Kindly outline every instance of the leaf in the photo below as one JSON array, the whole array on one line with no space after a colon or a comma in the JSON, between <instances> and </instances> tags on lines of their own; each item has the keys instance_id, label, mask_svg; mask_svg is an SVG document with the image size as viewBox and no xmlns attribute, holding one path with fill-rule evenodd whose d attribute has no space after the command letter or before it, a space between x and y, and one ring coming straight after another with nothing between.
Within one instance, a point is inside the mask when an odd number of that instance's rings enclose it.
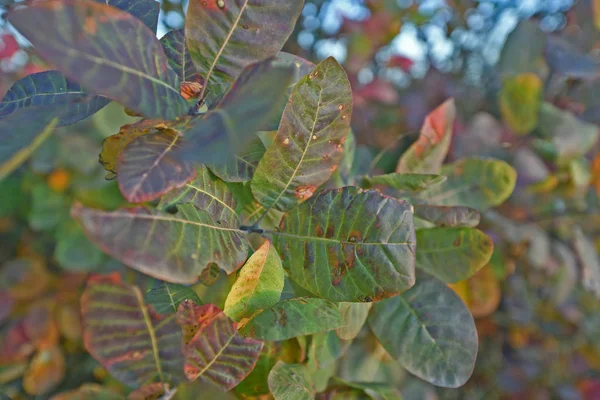
<instances>
[{"instance_id":1,"label":"leaf","mask_svg":"<svg viewBox=\"0 0 600 400\"><path fill-rule=\"evenodd\" d=\"M396 168L396 172L403 173L437 174L439 171L448 152L452 137L453 127L456 116L456 107L452 98L435 109L426 117L418 139L401 157Z\"/></svg>"},{"instance_id":2,"label":"leaf","mask_svg":"<svg viewBox=\"0 0 600 400\"><path fill-rule=\"evenodd\" d=\"M256 312L273 306L279 301L284 285L284 275L279 256L271 243L267 240L248 260L241 270L226 299L224 309L224 313L229 317L235 321L250 317Z\"/></svg>"},{"instance_id":3,"label":"leaf","mask_svg":"<svg viewBox=\"0 0 600 400\"><path fill-rule=\"evenodd\" d=\"M175 315L161 316L144 303L143 295L138 287L128 285L122 282L118 274L115 273L109 276L95 276L90 278L81 299L81 306L84 329L84 344L89 353L98 361L117 379L126 385L136 387L158 380L164 383L176 383L182 379L183 357L181 353L181 330L175 319Z\"/></svg>"},{"instance_id":4,"label":"leaf","mask_svg":"<svg viewBox=\"0 0 600 400\"><path fill-rule=\"evenodd\" d=\"M95 0L96 2L112 6L127 12L143 22L153 33L157 32L157 28L160 9L160 3L153 0Z\"/></svg>"},{"instance_id":5,"label":"leaf","mask_svg":"<svg viewBox=\"0 0 600 400\"><path fill-rule=\"evenodd\" d=\"M26 108L18 110L6 117L0 119L0 182L22 164L52 133L58 123L59 119L56 115L56 108L50 107L46 109L32 109ZM35 118L31 117L35 114Z\"/></svg>"},{"instance_id":6,"label":"leaf","mask_svg":"<svg viewBox=\"0 0 600 400\"><path fill-rule=\"evenodd\" d=\"M501 52L498 68L502 76L509 76L531 72L536 72L544 63L544 50L546 42L546 35L534 20L523 20L518 23L513 31L509 34Z\"/></svg>"},{"instance_id":7,"label":"leaf","mask_svg":"<svg viewBox=\"0 0 600 400\"><path fill-rule=\"evenodd\" d=\"M327 331L329 332L320 333L312 335L308 352L308 356L309 360L307 364L312 371L321 374L323 369L335 366L335 362L341 357L347 348L347 345L344 344L337 335L335 331ZM352 303L355 304L362 304L360 303Z\"/></svg>"},{"instance_id":8,"label":"leaf","mask_svg":"<svg viewBox=\"0 0 600 400\"><path fill-rule=\"evenodd\" d=\"M44 258L32 256L30 257L23 257L9 260L3 263L0 269L0 287L3 291L6 290L11 297L17 300L30 300L38 298L47 290L50 284L51 277L46 268Z\"/></svg>"},{"instance_id":9,"label":"leaf","mask_svg":"<svg viewBox=\"0 0 600 400\"><path fill-rule=\"evenodd\" d=\"M283 261L283 267L295 282L315 295L334 301L367 302L376 301L393 296L406 290L414 284L415 253L416 249L412 207L409 203L382 195L374 191L362 191L352 186L323 192L292 210L282 218L278 231L272 232L273 242Z\"/></svg>"},{"instance_id":10,"label":"leaf","mask_svg":"<svg viewBox=\"0 0 600 400\"><path fill-rule=\"evenodd\" d=\"M600 258L593 242L583 232L580 227L575 227L573 243L580 261L583 268L582 281L584 287L598 298L600 298Z\"/></svg>"},{"instance_id":11,"label":"leaf","mask_svg":"<svg viewBox=\"0 0 600 400\"><path fill-rule=\"evenodd\" d=\"M564 75L568 77L583 79L595 79L599 74L600 70L600 66L594 57L590 55L581 52L571 43L565 39L555 35L548 35L545 52L547 63L553 72Z\"/></svg>"},{"instance_id":12,"label":"leaf","mask_svg":"<svg viewBox=\"0 0 600 400\"><path fill-rule=\"evenodd\" d=\"M480 221L480 213L473 208L461 206L435 206L419 204L414 204L414 213L415 217L428 221L439 227L476 227Z\"/></svg>"},{"instance_id":13,"label":"leaf","mask_svg":"<svg viewBox=\"0 0 600 400\"><path fill-rule=\"evenodd\" d=\"M59 347L53 347L48 349L44 349L38 352L33 358L23 378L23 387L26 393L30 395L45 395L52 391L65 377L65 359L63 354Z\"/></svg>"},{"instance_id":14,"label":"leaf","mask_svg":"<svg viewBox=\"0 0 600 400\"><path fill-rule=\"evenodd\" d=\"M236 210L236 201L232 193L224 182L215 177L205 166L199 166L196 179L188 183L182 188L171 191L162 197L159 208L166 209L174 205L191 202L196 208L207 211L210 216L215 220L229 227L238 227L240 222Z\"/></svg>"},{"instance_id":15,"label":"leaf","mask_svg":"<svg viewBox=\"0 0 600 400\"><path fill-rule=\"evenodd\" d=\"M181 81L186 81L198 72L192 60L185 42L185 34L183 29L180 29L169 32L159 40L162 45L170 67L173 69Z\"/></svg>"},{"instance_id":16,"label":"leaf","mask_svg":"<svg viewBox=\"0 0 600 400\"><path fill-rule=\"evenodd\" d=\"M370 326L379 341L392 357L402 364L409 372L437 386L454 388L463 385L472 374L478 347L477 334L473 318L457 295L437 279L420 274L414 287L400 295L374 304L368 320Z\"/></svg>"},{"instance_id":17,"label":"leaf","mask_svg":"<svg viewBox=\"0 0 600 400\"><path fill-rule=\"evenodd\" d=\"M286 364L280 361L274 367L269 374L268 379L269 388L275 400L311 400L315 398L315 390L309 373L305 366L298 364Z\"/></svg>"},{"instance_id":18,"label":"leaf","mask_svg":"<svg viewBox=\"0 0 600 400\"><path fill-rule=\"evenodd\" d=\"M532 73L524 73L510 78L504 79L499 96L499 104L502 116L505 122L516 134L523 135L530 133L537 125L538 121L538 116L542 100L543 85L541 79L536 75Z\"/></svg>"},{"instance_id":19,"label":"leaf","mask_svg":"<svg viewBox=\"0 0 600 400\"><path fill-rule=\"evenodd\" d=\"M254 196L259 203L266 208L274 208L280 211L285 211L311 197L316 188L326 182L337 168L343 154L343 144L348 135L352 106L352 97L350 84L344 70L331 56L319 64L312 73L301 79L294 88L282 118L276 137L259 163L251 183Z\"/></svg>"},{"instance_id":20,"label":"leaf","mask_svg":"<svg viewBox=\"0 0 600 400\"><path fill-rule=\"evenodd\" d=\"M361 184L361 187L368 189L374 186L386 186L395 189L404 191L419 192L428 188L428 187L437 185L448 179L444 176L428 174L394 173L374 176L365 176L360 180Z\"/></svg>"},{"instance_id":21,"label":"leaf","mask_svg":"<svg viewBox=\"0 0 600 400\"><path fill-rule=\"evenodd\" d=\"M445 182L420 192L419 198L431 205L456 206L464 206L474 208L481 212L501 204L512 194L516 184L516 170L504 161L492 159L474 158L466 158L444 166L441 173L449 178Z\"/></svg>"},{"instance_id":22,"label":"leaf","mask_svg":"<svg viewBox=\"0 0 600 400\"><path fill-rule=\"evenodd\" d=\"M178 319L184 331L195 331L185 342L184 351L186 359L185 368L185 374L189 380L201 379L215 384L225 391L230 390L242 381L253 369L258 359L263 346L263 341L243 337L238 334L235 323L213 304L199 306L185 301L179 305Z\"/></svg>"},{"instance_id":23,"label":"leaf","mask_svg":"<svg viewBox=\"0 0 600 400\"><path fill-rule=\"evenodd\" d=\"M167 59L161 46L154 34L132 15L110 6L86 0L48 0L41 2L28 2L27 6L14 9L7 13L8 19L35 47L37 54L65 74L68 78L81 84L90 91L108 97L145 116L172 119L187 113L189 107L179 92L179 83L176 75L168 66ZM52 30L38 28L50 25Z\"/></svg>"},{"instance_id":24,"label":"leaf","mask_svg":"<svg viewBox=\"0 0 600 400\"><path fill-rule=\"evenodd\" d=\"M5 118L21 108L37 107L29 110L30 115L44 109L45 106L63 105L52 109L61 111L58 126L69 125L84 119L95 113L108 104L109 100L103 97L86 93L78 84L70 82L59 71L46 71L26 76L15 83L4 96L0 105L0 119Z\"/></svg>"},{"instance_id":25,"label":"leaf","mask_svg":"<svg viewBox=\"0 0 600 400\"><path fill-rule=\"evenodd\" d=\"M113 257L139 271L159 279L174 283L194 283L202 272L214 263L230 274L244 263L247 253L247 241L242 232L236 229L223 226L215 222L206 211L197 209L191 204L179 205L177 214L170 214L140 207L109 212L85 208L79 204L75 204L71 213L82 225L91 241Z\"/></svg>"},{"instance_id":26,"label":"leaf","mask_svg":"<svg viewBox=\"0 0 600 400\"><path fill-rule=\"evenodd\" d=\"M480 318L489 316L497 310L501 300L502 296L500 285L491 267L488 265L479 270L476 274L466 280L449 285L463 301L467 306L474 318Z\"/></svg>"},{"instance_id":27,"label":"leaf","mask_svg":"<svg viewBox=\"0 0 600 400\"><path fill-rule=\"evenodd\" d=\"M235 79L246 66L277 54L292 32L303 6L303 1L266 3L258 0L207 0L191 2L187 12L185 24L185 37L191 56L199 71L205 78L206 85L216 96L223 92L226 85Z\"/></svg>"},{"instance_id":28,"label":"leaf","mask_svg":"<svg viewBox=\"0 0 600 400\"><path fill-rule=\"evenodd\" d=\"M227 182L245 182L250 180L254 174L255 170L264 154L266 149L260 138L255 137L246 147L241 153L236 154L232 157L228 157L226 163L213 165L211 168L212 172L221 179Z\"/></svg>"},{"instance_id":29,"label":"leaf","mask_svg":"<svg viewBox=\"0 0 600 400\"><path fill-rule=\"evenodd\" d=\"M52 396L49 400L124 400L123 396L114 392L113 391L98 384L92 383L86 383L75 389Z\"/></svg>"},{"instance_id":30,"label":"leaf","mask_svg":"<svg viewBox=\"0 0 600 400\"><path fill-rule=\"evenodd\" d=\"M344 321L335 304L328 300L316 298L294 298L279 302L272 307L262 311L253 317L240 331L241 335L255 337L264 340L286 340L294 337L329 331L338 328L343 325Z\"/></svg>"},{"instance_id":31,"label":"leaf","mask_svg":"<svg viewBox=\"0 0 600 400\"><path fill-rule=\"evenodd\" d=\"M201 305L203 303L193 289L182 285L169 283L162 281L156 281L154 287L146 293L144 300L147 303L152 306L157 313L161 314L176 313L180 304L187 299L195 304Z\"/></svg>"},{"instance_id":32,"label":"leaf","mask_svg":"<svg viewBox=\"0 0 600 400\"><path fill-rule=\"evenodd\" d=\"M343 302L338 304L339 309L345 321L344 325L336 329L336 332L339 338L345 340L352 340L358 335L365 323L370 309L371 309L372 303L357 303Z\"/></svg>"},{"instance_id":33,"label":"leaf","mask_svg":"<svg viewBox=\"0 0 600 400\"><path fill-rule=\"evenodd\" d=\"M418 249L416 259L416 266L428 273L447 283L451 283L466 279L473 275L490 261L494 248L492 239L480 230L472 228L432 228L428 229L420 229L416 231Z\"/></svg>"},{"instance_id":34,"label":"leaf","mask_svg":"<svg viewBox=\"0 0 600 400\"><path fill-rule=\"evenodd\" d=\"M56 245L54 249L54 257L59 265L64 269L74 271L90 271L99 268L100 264L105 260L104 255L85 235L80 226L73 222L69 221L69 223L63 223L56 234Z\"/></svg>"},{"instance_id":35,"label":"leaf","mask_svg":"<svg viewBox=\"0 0 600 400\"><path fill-rule=\"evenodd\" d=\"M129 393L126 400L148 400L161 399L168 400L172 399L177 390L177 388L170 390L162 383L157 382L153 383L147 384Z\"/></svg>"}]
</instances>

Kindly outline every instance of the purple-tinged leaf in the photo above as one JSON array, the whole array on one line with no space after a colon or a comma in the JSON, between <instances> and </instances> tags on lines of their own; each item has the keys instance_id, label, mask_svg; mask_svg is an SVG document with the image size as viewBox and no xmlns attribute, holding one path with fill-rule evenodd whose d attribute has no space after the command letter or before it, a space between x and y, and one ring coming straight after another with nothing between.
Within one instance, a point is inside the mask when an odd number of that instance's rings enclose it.
<instances>
[{"instance_id":1,"label":"purple-tinged leaf","mask_svg":"<svg viewBox=\"0 0 600 400\"><path fill-rule=\"evenodd\" d=\"M182 380L184 359L181 350L182 333L174 314L166 316L157 314L153 309L144 303L143 295L138 287L128 285L122 282L117 273L107 276L95 276L89 279L88 284L82 296L81 305L84 329L84 343L87 350L98 361L117 379L127 385L136 387L151 382L176 383Z\"/></svg>"},{"instance_id":2,"label":"purple-tinged leaf","mask_svg":"<svg viewBox=\"0 0 600 400\"><path fill-rule=\"evenodd\" d=\"M226 163L211 165L211 171L220 178L227 182L245 182L251 179L260 161L266 150L265 146L259 137L255 137L246 147L245 149L231 157L227 158Z\"/></svg>"},{"instance_id":3,"label":"purple-tinged leaf","mask_svg":"<svg viewBox=\"0 0 600 400\"><path fill-rule=\"evenodd\" d=\"M97 2L115 7L131 14L135 17L140 20L153 32L157 32L157 28L160 9L160 3L153 0L95 0Z\"/></svg>"},{"instance_id":4,"label":"purple-tinged leaf","mask_svg":"<svg viewBox=\"0 0 600 400\"><path fill-rule=\"evenodd\" d=\"M272 232L273 242L283 261L283 267L297 284L315 295L334 301L365 302L377 301L399 294L414 285L416 241L411 204L382 195L374 191L362 191L352 186L323 192L288 212L281 221L278 231Z\"/></svg>"},{"instance_id":5,"label":"purple-tinged leaf","mask_svg":"<svg viewBox=\"0 0 600 400\"><path fill-rule=\"evenodd\" d=\"M474 208L463 206L436 206L421 204L414 204L414 213L415 217L425 220L439 227L475 227L479 224L481 216L479 212Z\"/></svg>"},{"instance_id":6,"label":"purple-tinged leaf","mask_svg":"<svg viewBox=\"0 0 600 400\"><path fill-rule=\"evenodd\" d=\"M181 81L188 81L193 75L197 74L197 70L191 58L185 40L185 34L183 29L182 29L169 32L159 40L162 45L170 67L177 75Z\"/></svg>"},{"instance_id":7,"label":"purple-tinged leaf","mask_svg":"<svg viewBox=\"0 0 600 400\"><path fill-rule=\"evenodd\" d=\"M279 52L292 32L303 7L303 0L266 2L262 0L197 0L189 3L185 24L185 35L190 54L200 73L205 77L206 87L217 96L224 92L225 87L239 75L243 68L262 59L274 56Z\"/></svg>"},{"instance_id":8,"label":"purple-tinged leaf","mask_svg":"<svg viewBox=\"0 0 600 400\"><path fill-rule=\"evenodd\" d=\"M253 369L257 362L263 347L263 341L241 337L236 329L236 324L214 305L210 304L199 306L189 302L182 302L179 307L177 317L184 333L185 374L189 380L201 379L213 383L225 391L230 390L242 381Z\"/></svg>"},{"instance_id":9,"label":"purple-tinged leaf","mask_svg":"<svg viewBox=\"0 0 600 400\"><path fill-rule=\"evenodd\" d=\"M71 213L82 225L91 241L104 251L125 264L143 273L168 282L179 283L195 283L202 272L215 264L230 274L241 267L246 259L248 243L244 233L234 228L219 223L212 219L207 211L197 209L190 203L179 205L176 215L140 207L109 212L86 208L77 203L73 208Z\"/></svg>"},{"instance_id":10,"label":"purple-tinged leaf","mask_svg":"<svg viewBox=\"0 0 600 400\"><path fill-rule=\"evenodd\" d=\"M29 40L34 44L36 52L45 60L54 65L70 79L77 82L92 92L108 97L145 116L172 119L187 113L189 107L179 92L179 83L176 74L170 69L162 47L153 33L132 15L113 7L87 0L48 0L28 2L6 13L8 20Z\"/></svg>"},{"instance_id":11,"label":"purple-tinged leaf","mask_svg":"<svg viewBox=\"0 0 600 400\"><path fill-rule=\"evenodd\" d=\"M34 107L39 111L45 106L64 105L64 109L60 109L61 113L58 126L62 126L72 124L88 117L103 108L109 101L108 99L85 92L80 85L70 82L59 71L46 71L26 76L13 84L0 103L0 119L4 118L21 108ZM30 109L31 114L36 109Z\"/></svg>"},{"instance_id":12,"label":"purple-tinged leaf","mask_svg":"<svg viewBox=\"0 0 600 400\"><path fill-rule=\"evenodd\" d=\"M547 38L545 53L547 63L553 72L564 75L568 77L584 79L593 79L599 76L600 72L600 63L593 57L578 50L577 46L558 36L550 35Z\"/></svg>"}]
</instances>

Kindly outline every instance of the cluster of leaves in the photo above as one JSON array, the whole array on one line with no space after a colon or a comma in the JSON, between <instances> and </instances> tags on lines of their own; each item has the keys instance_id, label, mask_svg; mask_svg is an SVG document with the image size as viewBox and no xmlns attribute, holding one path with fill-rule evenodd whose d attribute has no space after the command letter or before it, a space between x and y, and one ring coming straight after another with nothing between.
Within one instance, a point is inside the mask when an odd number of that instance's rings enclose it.
<instances>
[{"instance_id":1,"label":"cluster of leaves","mask_svg":"<svg viewBox=\"0 0 600 400\"><path fill-rule=\"evenodd\" d=\"M91 269L107 262L82 234L115 260L154 278L150 286L146 279L124 279L123 272L89 277L80 301L82 334L55 333L61 325L61 284L45 285L55 290L20 299L16 285L32 285L31 276L40 273L35 257L9 251L13 260L3 264L3 316L13 320L23 313L16 303L24 300L25 316L3 330L3 345L24 350L1 363L10 372L3 382L19 381L25 393L60 398L172 398L183 382L198 381L244 397L270 395L276 399L356 397L399 398L396 382L400 366L426 381L445 388L463 386L473 372L478 342L473 317L459 297L445 284L468 280L490 262L494 248L491 238L478 228L482 212L503 203L513 191L517 173L505 162L490 158L466 158L443 166L450 148L456 114L453 100L446 101L426 118L419 137L400 157L394 172L377 176L365 170L350 125L353 107L351 86L345 71L332 57L315 64L280 50L291 33L303 3L205 0L189 4L185 29L169 33L159 41L155 37L157 9L153 1L44 0L16 5L7 14L8 20L33 44L38 55L57 69L19 79L0 102L0 178L18 192L28 174L24 160L44 149L56 128L83 120L115 100L131 115L143 117L104 141L100 158L109 179L115 179L120 193L110 205L68 189L68 172L55 171L32 189L29 229L55 240L54 258L61 267ZM65 361L59 346L78 341L122 386L62 385ZM357 358L372 357L373 370L365 374L355 368ZM42 207L41 225L30 219L37 200ZM28 319L47 321L43 328L27 329ZM40 305L25 301L43 294L50 300ZM73 225L61 210L69 210L80 225ZM200 280L204 295L187 286ZM387 374L387 379L375 379L374 373Z\"/></svg>"}]
</instances>

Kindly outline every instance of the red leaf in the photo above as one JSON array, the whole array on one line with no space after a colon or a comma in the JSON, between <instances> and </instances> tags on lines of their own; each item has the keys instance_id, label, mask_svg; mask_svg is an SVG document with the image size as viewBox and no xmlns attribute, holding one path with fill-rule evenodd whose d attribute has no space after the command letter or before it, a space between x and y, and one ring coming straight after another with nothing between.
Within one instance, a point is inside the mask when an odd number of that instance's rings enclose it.
<instances>
[{"instance_id":1,"label":"red leaf","mask_svg":"<svg viewBox=\"0 0 600 400\"><path fill-rule=\"evenodd\" d=\"M5 33L0 36L0 60L12 57L20 48L18 43L14 37L15 36Z\"/></svg>"}]
</instances>

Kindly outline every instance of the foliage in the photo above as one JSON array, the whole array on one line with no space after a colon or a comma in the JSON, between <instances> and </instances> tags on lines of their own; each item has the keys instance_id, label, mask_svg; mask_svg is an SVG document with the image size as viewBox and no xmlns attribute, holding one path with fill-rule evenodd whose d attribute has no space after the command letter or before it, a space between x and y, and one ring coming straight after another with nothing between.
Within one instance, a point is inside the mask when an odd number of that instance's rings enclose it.
<instances>
[{"instance_id":1,"label":"foliage","mask_svg":"<svg viewBox=\"0 0 600 400\"><path fill-rule=\"evenodd\" d=\"M597 148L599 134L581 80L595 81L597 68L586 54L575 54L558 38L546 36L533 20L521 23L508 39L495 72L496 86L484 89L493 102L474 104L470 96L441 96L416 117L419 135L407 135L393 108L403 108L376 95L398 91L381 77L361 86L358 73L392 37L394 12L418 22L418 13L373 1L364 29L351 30L346 64L327 56L316 64L282 50L302 12L303 2L264 2L253 0L213 0L190 2L184 29L156 38L157 5L142 1L43 0L22 3L7 10L7 20L33 44L35 54L56 69L17 79L0 104L0 191L11 195L0 198L0 242L9 244L0 249L0 389L12 397L142 399L225 397L290 399L369 398L409 398L410 390L435 391L441 396L476 395L483 370L499 368L476 356L507 342L517 350L545 335L534 323L566 319L588 338L598 331L592 310L575 316L564 311L571 304L594 304L600 283L597 240L600 158L588 155ZM530 312L514 325L490 316L504 297L500 317L522 307ZM526 294L546 279L554 285L539 299ZM407 63L395 58L389 68L411 69ZM527 54L514 49L526 41L532 47ZM560 203L566 210L556 218L554 206ZM578 261L582 266L582 285L578 285ZM364 143L381 147L377 156ZM464 392L444 390L464 386Z\"/></svg>"}]
</instances>

